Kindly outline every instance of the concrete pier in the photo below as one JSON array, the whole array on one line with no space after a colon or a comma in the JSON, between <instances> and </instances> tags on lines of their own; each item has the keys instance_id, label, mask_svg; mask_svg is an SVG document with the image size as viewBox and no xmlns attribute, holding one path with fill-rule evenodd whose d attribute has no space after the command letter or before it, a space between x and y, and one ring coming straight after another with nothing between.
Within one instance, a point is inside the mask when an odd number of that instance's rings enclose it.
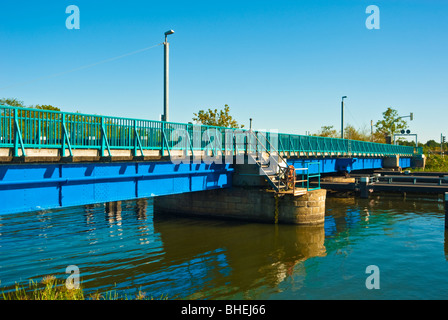
<instances>
[{"instance_id":1,"label":"concrete pier","mask_svg":"<svg viewBox=\"0 0 448 320\"><path fill-rule=\"evenodd\" d=\"M228 189L204 191L157 197L154 198L154 211L164 213L210 217L235 219L260 222L292 224L301 225L312 225L325 223L325 210L326 190L318 190L310 191L306 194L298 196L291 194L277 194L271 191L254 187L234 187Z\"/></svg>"},{"instance_id":2,"label":"concrete pier","mask_svg":"<svg viewBox=\"0 0 448 320\"><path fill-rule=\"evenodd\" d=\"M361 198L367 199L369 196L369 177L362 177L361 176L359 186L360 184L360 190Z\"/></svg>"}]
</instances>

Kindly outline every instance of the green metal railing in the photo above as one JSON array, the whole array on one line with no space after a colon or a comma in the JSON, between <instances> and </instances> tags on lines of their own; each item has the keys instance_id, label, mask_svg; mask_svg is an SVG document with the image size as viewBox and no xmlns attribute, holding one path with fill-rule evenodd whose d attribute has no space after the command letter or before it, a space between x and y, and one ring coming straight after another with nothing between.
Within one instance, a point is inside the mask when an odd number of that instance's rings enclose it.
<instances>
[{"instance_id":1,"label":"green metal railing","mask_svg":"<svg viewBox=\"0 0 448 320\"><path fill-rule=\"evenodd\" d=\"M322 165L318 162L309 162L311 163L307 163L307 169L308 173L307 178L307 190L309 191L316 190L320 189L320 175L321 177L320 170L320 165ZM318 178L316 179L318 182L318 186L313 188L310 188L310 178ZM311 174L308 172L310 171L309 168L311 165L315 165L318 168L317 173Z\"/></svg>"},{"instance_id":2,"label":"green metal railing","mask_svg":"<svg viewBox=\"0 0 448 320\"><path fill-rule=\"evenodd\" d=\"M319 162L308 162L310 163L306 163L306 167L297 169L296 168L296 172L300 171L297 175L302 177L299 181L301 185L300 186L301 188L305 188L308 190L306 191L311 191L320 189L320 179L321 175L320 170L321 163ZM310 188L310 179L312 179L313 178L317 178L316 180L318 183L317 187ZM310 173L310 166L312 166L313 165L317 167L317 172L314 173Z\"/></svg>"},{"instance_id":3,"label":"green metal railing","mask_svg":"<svg viewBox=\"0 0 448 320\"><path fill-rule=\"evenodd\" d=\"M22 156L26 156L26 149L32 148L43 149L61 149L61 156L67 156L66 149L73 156L73 149L98 149L101 156L105 156L107 151L110 156L112 150L131 150L135 156L143 154L144 150L160 150L163 155L170 154L174 150L181 150L193 154L197 151L206 151L215 154L222 154L247 152L248 140L247 130L211 126L104 116L4 106L0 105L0 147L14 148L13 156L20 156L19 149ZM341 155L355 154L360 155L393 155L410 156L423 153L421 148L383 144L343 139L319 137L267 132L259 135L273 144L280 153L300 156Z\"/></svg>"}]
</instances>

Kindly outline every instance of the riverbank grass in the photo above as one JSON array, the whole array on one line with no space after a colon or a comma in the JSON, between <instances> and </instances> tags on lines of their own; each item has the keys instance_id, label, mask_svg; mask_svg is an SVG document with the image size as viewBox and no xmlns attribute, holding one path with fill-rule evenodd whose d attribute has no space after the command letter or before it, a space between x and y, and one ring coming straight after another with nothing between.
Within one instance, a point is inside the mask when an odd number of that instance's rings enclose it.
<instances>
[{"instance_id":1,"label":"riverbank grass","mask_svg":"<svg viewBox=\"0 0 448 320\"><path fill-rule=\"evenodd\" d=\"M15 290L7 292L2 292L1 297L5 300L85 300L85 297L82 288L68 290L64 282L58 282L54 276L48 276L43 278L41 282L30 280L28 288L17 284L16 283Z\"/></svg>"},{"instance_id":2,"label":"riverbank grass","mask_svg":"<svg viewBox=\"0 0 448 320\"><path fill-rule=\"evenodd\" d=\"M7 292L0 293L0 299L7 300L168 300L168 296L162 295L156 299L151 296L148 297L145 292L139 290L134 296L122 295L118 294L118 292L114 290L103 293L96 292L87 296L84 293L82 286L80 285L78 289L68 289L64 281L59 281L53 276L48 276L43 278L41 282L30 280L28 287L29 288L16 284L15 289Z\"/></svg>"}]
</instances>

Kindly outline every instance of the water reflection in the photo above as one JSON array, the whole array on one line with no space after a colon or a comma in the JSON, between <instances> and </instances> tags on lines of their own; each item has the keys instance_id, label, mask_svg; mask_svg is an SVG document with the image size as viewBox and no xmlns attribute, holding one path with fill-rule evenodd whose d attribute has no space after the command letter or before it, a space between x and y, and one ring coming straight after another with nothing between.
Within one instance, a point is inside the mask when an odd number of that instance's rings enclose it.
<instances>
[{"instance_id":1,"label":"water reflection","mask_svg":"<svg viewBox=\"0 0 448 320\"><path fill-rule=\"evenodd\" d=\"M405 198L375 196L367 199L327 197L326 220L324 225L310 226L277 225L182 217L153 212L152 199L140 199L136 201L123 201L42 212L34 215L22 214L0 217L0 278L3 286L13 286L17 280L39 279L48 274L65 276L66 265L76 265L80 267L83 283L87 294L99 291L113 290L134 292L139 289L156 297L163 294L173 298L208 299L244 299L271 298L282 291L289 292L307 287L305 279L315 287L326 284L328 279L312 278L318 270L328 274L335 272L344 282L353 278L349 259L357 252L354 248L357 243L369 243L372 239L385 246L392 239L397 239L400 250L410 241L426 240L427 234L419 235L411 228L397 228L397 225L407 225L420 218L420 222L428 221L425 232L429 230L431 238L439 232L445 245L439 247L439 252L448 258L447 234L442 225L433 225L441 220L442 207L436 198L413 197L409 195ZM373 257L367 257L366 265L370 264ZM389 261L389 253L385 253L385 261Z\"/></svg>"},{"instance_id":2,"label":"water reflection","mask_svg":"<svg viewBox=\"0 0 448 320\"><path fill-rule=\"evenodd\" d=\"M310 257L325 256L325 234L323 225L312 227L290 226L276 226L272 225L240 223L225 221L206 221L198 219L185 219L156 213L154 221L154 227L156 232L160 233L164 249L164 261L170 261L179 264L189 261L206 253L219 252L225 260L225 268L230 270L213 277L213 287L222 287L229 291L246 291L252 288L262 285L274 287L288 276L292 275L296 266ZM214 270L207 270L206 273L215 274ZM158 266L148 266L153 269Z\"/></svg>"},{"instance_id":3,"label":"water reflection","mask_svg":"<svg viewBox=\"0 0 448 320\"><path fill-rule=\"evenodd\" d=\"M354 197L348 198L341 198L329 196L326 201L326 217L325 228L326 236L330 238L335 238L347 247L357 242L359 242L369 237L373 240L381 239L385 236L389 238L405 237L414 238L417 236L412 233L417 227L408 227L419 221L418 229L423 228L428 224L428 228L432 231L436 232L438 230L443 233L443 225L440 224L443 210L443 204L437 195L423 195L407 194L406 196L390 194L371 195L369 199L362 199ZM327 246L327 251L331 251L339 252L340 248L336 249L331 245ZM398 229L398 225L403 226ZM447 246L445 238L445 248Z\"/></svg>"},{"instance_id":4,"label":"water reflection","mask_svg":"<svg viewBox=\"0 0 448 320\"><path fill-rule=\"evenodd\" d=\"M71 223L84 230L78 237L71 240L77 252L71 252L71 264L80 265L86 291L126 290L128 288L138 288L154 295L167 294L171 297L186 298L222 298L241 295L253 298L257 295L257 288L266 287L274 289L283 281L298 272L305 272L302 263L311 257L326 256L324 225L309 227L243 223L227 221L199 219L177 217L160 214L152 215L152 199L141 199L137 201L123 201L82 207L84 224L74 215L65 215L72 218ZM57 241L53 239L53 249L58 246ZM58 237L53 227L54 234L49 237Z\"/></svg>"},{"instance_id":5,"label":"water reflection","mask_svg":"<svg viewBox=\"0 0 448 320\"><path fill-rule=\"evenodd\" d=\"M380 218L383 223L395 223L397 215L410 219L412 215L427 214L433 214L438 216L443 208L443 202L441 203L437 195L424 195L426 196L413 195L401 196L384 194L386 195L380 195L372 196L368 199L362 199L354 197L346 198L328 197L326 203L326 219L336 219L334 224L338 226L339 230L346 230L349 225L356 226L366 225L374 214L376 219Z\"/></svg>"},{"instance_id":6,"label":"water reflection","mask_svg":"<svg viewBox=\"0 0 448 320\"><path fill-rule=\"evenodd\" d=\"M111 225L115 224L117 225L121 225L122 218L121 215L122 210L121 205L122 205L122 201L117 201L115 202L109 202L105 204L105 207L106 219Z\"/></svg>"}]
</instances>

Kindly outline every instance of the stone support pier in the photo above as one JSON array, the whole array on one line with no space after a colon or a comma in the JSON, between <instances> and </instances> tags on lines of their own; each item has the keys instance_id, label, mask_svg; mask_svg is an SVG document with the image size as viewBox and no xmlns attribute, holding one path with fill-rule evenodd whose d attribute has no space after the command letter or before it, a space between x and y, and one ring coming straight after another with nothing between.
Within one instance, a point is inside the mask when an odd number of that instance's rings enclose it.
<instances>
[{"instance_id":1,"label":"stone support pier","mask_svg":"<svg viewBox=\"0 0 448 320\"><path fill-rule=\"evenodd\" d=\"M325 223L325 210L326 190L322 189L318 190L310 191L306 194L298 196L290 194L277 194L271 191L254 187L231 187L233 188L207 191L185 193L154 198L154 212L166 213L184 215L192 215L205 217L226 218L271 223L278 223L304 225L312 225Z\"/></svg>"}]
</instances>

